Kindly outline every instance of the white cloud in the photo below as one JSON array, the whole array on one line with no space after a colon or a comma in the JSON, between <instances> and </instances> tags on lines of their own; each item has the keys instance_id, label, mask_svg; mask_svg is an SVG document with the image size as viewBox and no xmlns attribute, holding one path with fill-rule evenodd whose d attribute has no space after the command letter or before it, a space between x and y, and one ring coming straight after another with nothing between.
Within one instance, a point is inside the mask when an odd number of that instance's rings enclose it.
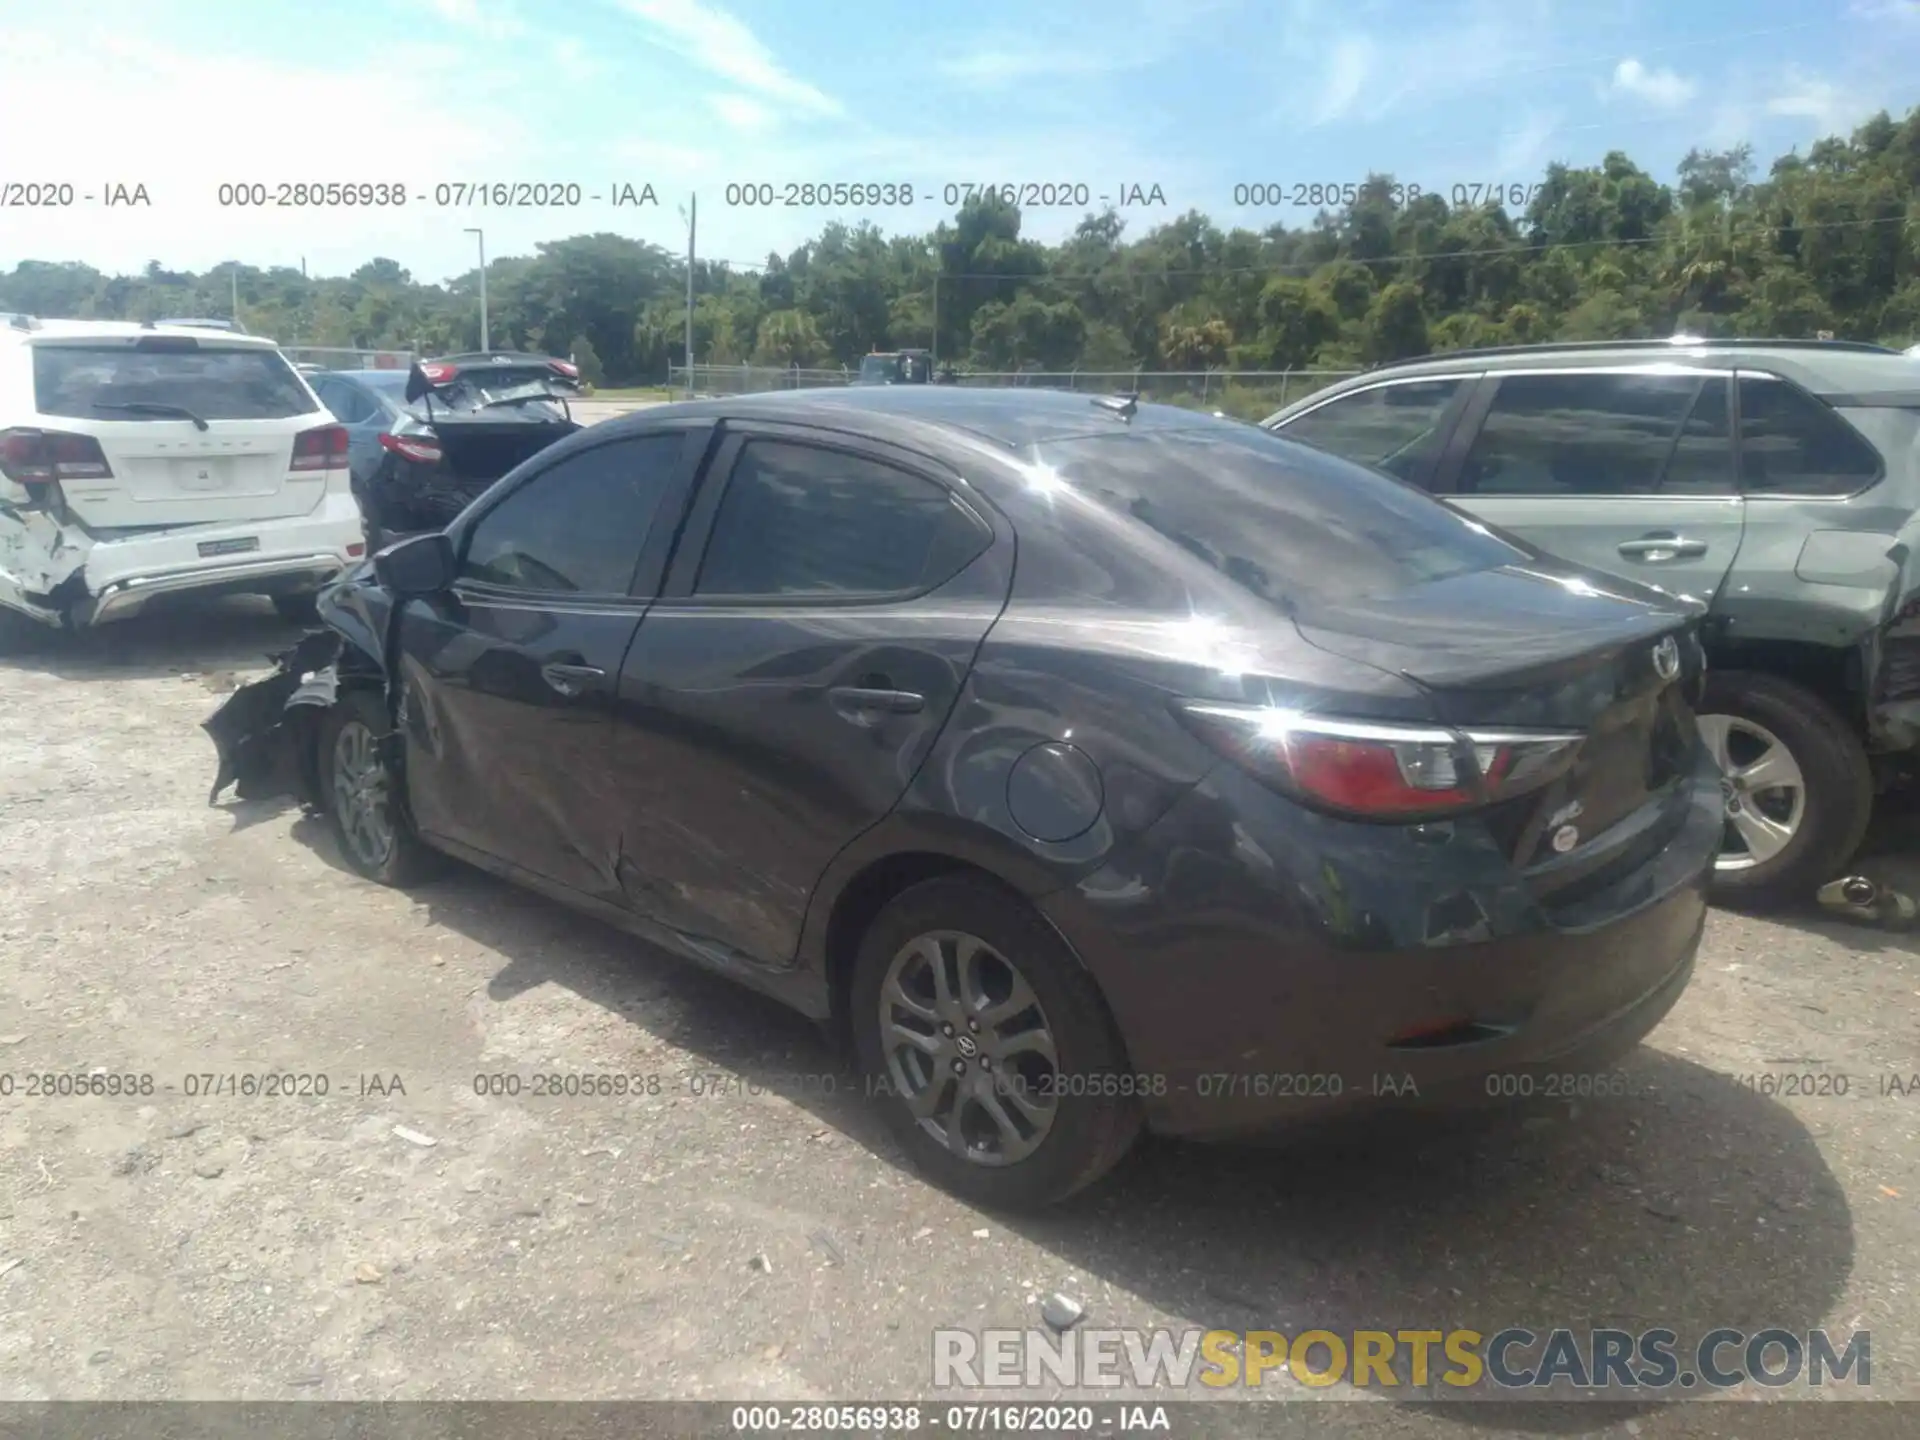
<instances>
[{"instance_id":1,"label":"white cloud","mask_svg":"<svg viewBox=\"0 0 1920 1440\"><path fill-rule=\"evenodd\" d=\"M708 98L709 107L732 129L750 135L763 134L773 128L777 118L769 107L747 96L723 92Z\"/></svg>"},{"instance_id":2,"label":"white cloud","mask_svg":"<svg viewBox=\"0 0 1920 1440\"><path fill-rule=\"evenodd\" d=\"M1650 68L1636 58L1628 58L1618 62L1605 94L1631 97L1661 109L1676 109L1688 103L1698 91L1696 83L1673 70Z\"/></svg>"},{"instance_id":3,"label":"white cloud","mask_svg":"<svg viewBox=\"0 0 1920 1440\"><path fill-rule=\"evenodd\" d=\"M103 209L97 202L63 209L8 211L8 256L76 260L130 270L155 257L170 267L202 269L236 256L251 264L298 266L304 256L316 273L350 268L377 254L455 253L440 237L471 247L458 228L480 221L417 201L435 180L511 178L525 173L532 156L519 105L452 107L433 119L435 154L488 156L487 175L447 174L395 139L408 95L460 93L481 102L510 100L517 79L477 64L472 53L403 42L373 47L344 68L328 57L208 54L103 26L87 35L81 52L70 35L15 29L0 48L0 136L32 138L7 148L33 176L69 181L82 193L113 183L146 186L151 207ZM400 182L409 195L405 205L372 209L220 205L220 185L305 181ZM316 147L301 126L297 97L325 96L326 144ZM494 241L497 215L487 218L489 250L504 254ZM337 156L371 156L372 161L342 167Z\"/></svg>"},{"instance_id":4,"label":"white cloud","mask_svg":"<svg viewBox=\"0 0 1920 1440\"><path fill-rule=\"evenodd\" d=\"M1356 106L1366 95L1368 84L1376 68L1377 46L1369 36L1357 35L1342 38L1333 46L1315 92L1311 110L1312 124L1325 125L1350 118Z\"/></svg>"},{"instance_id":5,"label":"white cloud","mask_svg":"<svg viewBox=\"0 0 1920 1440\"><path fill-rule=\"evenodd\" d=\"M1850 131L1880 107L1875 98L1857 87L1844 87L1828 79L1795 71L1789 73L1778 90L1766 99L1764 108L1769 115L1810 120L1821 135L1842 134Z\"/></svg>"},{"instance_id":6,"label":"white cloud","mask_svg":"<svg viewBox=\"0 0 1920 1440\"><path fill-rule=\"evenodd\" d=\"M500 3L484 3L480 0L425 0L428 6L438 18L461 32L487 38L497 39L516 38L526 33L527 27L508 4Z\"/></svg>"},{"instance_id":7,"label":"white cloud","mask_svg":"<svg viewBox=\"0 0 1920 1440\"><path fill-rule=\"evenodd\" d=\"M1855 0L1850 9L1850 15L1863 20L1920 25L1920 0Z\"/></svg>"},{"instance_id":8,"label":"white cloud","mask_svg":"<svg viewBox=\"0 0 1920 1440\"><path fill-rule=\"evenodd\" d=\"M551 50L554 65L566 79L577 81L592 79L605 73L606 67L601 61L589 54L583 42L570 36L561 38L553 43Z\"/></svg>"},{"instance_id":9,"label":"white cloud","mask_svg":"<svg viewBox=\"0 0 1920 1440\"><path fill-rule=\"evenodd\" d=\"M1551 145L1558 134L1562 115L1556 111L1528 111L1519 128L1502 135L1491 165L1493 176L1524 176L1540 173L1551 158Z\"/></svg>"},{"instance_id":10,"label":"white cloud","mask_svg":"<svg viewBox=\"0 0 1920 1440\"><path fill-rule=\"evenodd\" d=\"M624 10L646 23L659 43L743 90L808 114L836 117L845 113L839 101L782 68L770 51L745 24L726 11L691 0L619 0Z\"/></svg>"},{"instance_id":11,"label":"white cloud","mask_svg":"<svg viewBox=\"0 0 1920 1440\"><path fill-rule=\"evenodd\" d=\"M984 90L997 90L1042 77L1098 74L1148 63L1140 59L1103 58L1083 49L1074 51L1063 46L1034 44L1015 48L984 48L940 61L939 69L948 77Z\"/></svg>"}]
</instances>

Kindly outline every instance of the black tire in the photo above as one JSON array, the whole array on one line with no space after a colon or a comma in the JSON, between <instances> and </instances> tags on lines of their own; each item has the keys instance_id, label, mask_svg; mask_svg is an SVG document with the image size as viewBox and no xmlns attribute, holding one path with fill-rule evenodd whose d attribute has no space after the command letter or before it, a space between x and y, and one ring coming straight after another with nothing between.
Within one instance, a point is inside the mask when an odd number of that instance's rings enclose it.
<instances>
[{"instance_id":1,"label":"black tire","mask_svg":"<svg viewBox=\"0 0 1920 1440\"><path fill-rule=\"evenodd\" d=\"M1745 869L1716 868L1712 889L1713 899L1730 907L1759 910L1809 902L1820 885L1842 873L1864 840L1872 816L1874 793L1872 769L1862 741L1850 724L1818 695L1785 679L1756 672L1709 672L1699 712L1702 716L1725 715L1762 726L1780 741L1800 768L1806 794L1797 832L1778 854Z\"/></svg>"},{"instance_id":2,"label":"black tire","mask_svg":"<svg viewBox=\"0 0 1920 1440\"><path fill-rule=\"evenodd\" d=\"M862 937L849 992L850 1026L859 1063L893 1133L918 1168L949 1191L988 1208L1033 1209L1060 1201L1100 1179L1124 1158L1139 1132L1141 1121L1136 1100L1122 1094L1072 1093L1107 1088L1096 1077L1114 1076L1117 1090L1131 1074L1124 1047L1097 986L1051 928L1018 896L981 876L936 877L909 888L883 909ZM1032 1152L1010 1163L991 1165L957 1155L919 1125L893 1083L881 1036L880 998L892 961L916 938L940 931L962 931L981 940L1012 962L1037 999L1053 1041L1057 1075L1075 1083L1058 1087L1053 1120Z\"/></svg>"},{"instance_id":3,"label":"black tire","mask_svg":"<svg viewBox=\"0 0 1920 1440\"><path fill-rule=\"evenodd\" d=\"M315 773L319 782L321 803L342 860L361 877L395 888L405 888L436 876L443 868L439 854L423 843L412 828L403 805L389 801L385 809L392 842L380 853L375 853L356 836L350 835L339 789L341 736L355 725L375 739L386 736L390 725L380 698L369 690L348 690L328 712L318 728Z\"/></svg>"},{"instance_id":4,"label":"black tire","mask_svg":"<svg viewBox=\"0 0 1920 1440\"><path fill-rule=\"evenodd\" d=\"M297 594L277 594L270 597L273 607L281 618L289 622L307 624L317 623L319 616L317 605L318 592L306 592Z\"/></svg>"}]
</instances>

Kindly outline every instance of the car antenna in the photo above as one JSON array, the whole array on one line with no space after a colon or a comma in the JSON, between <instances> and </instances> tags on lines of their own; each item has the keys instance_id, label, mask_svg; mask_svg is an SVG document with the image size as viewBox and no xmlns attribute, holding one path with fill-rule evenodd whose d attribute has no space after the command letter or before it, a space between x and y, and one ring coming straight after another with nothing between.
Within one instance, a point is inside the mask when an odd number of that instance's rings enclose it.
<instances>
[{"instance_id":1,"label":"car antenna","mask_svg":"<svg viewBox=\"0 0 1920 1440\"><path fill-rule=\"evenodd\" d=\"M1110 396L1102 396L1092 397L1091 404L1111 411L1124 420L1131 420L1137 411L1140 396L1138 390Z\"/></svg>"}]
</instances>

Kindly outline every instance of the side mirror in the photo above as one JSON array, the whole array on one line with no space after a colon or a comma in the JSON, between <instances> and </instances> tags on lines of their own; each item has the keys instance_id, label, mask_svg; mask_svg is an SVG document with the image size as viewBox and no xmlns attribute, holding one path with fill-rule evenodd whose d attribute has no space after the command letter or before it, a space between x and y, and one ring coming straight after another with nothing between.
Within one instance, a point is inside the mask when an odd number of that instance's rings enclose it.
<instances>
[{"instance_id":1,"label":"side mirror","mask_svg":"<svg viewBox=\"0 0 1920 1440\"><path fill-rule=\"evenodd\" d=\"M452 543L444 533L435 532L412 537L398 542L379 552L374 558L374 571L382 587L397 598L425 597L441 593L450 588L455 577L456 565Z\"/></svg>"}]
</instances>

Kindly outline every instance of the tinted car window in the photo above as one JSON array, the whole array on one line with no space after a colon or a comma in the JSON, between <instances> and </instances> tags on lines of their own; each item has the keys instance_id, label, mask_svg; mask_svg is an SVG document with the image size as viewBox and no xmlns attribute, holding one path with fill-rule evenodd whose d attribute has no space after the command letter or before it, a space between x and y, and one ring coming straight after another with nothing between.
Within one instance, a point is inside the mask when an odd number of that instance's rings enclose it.
<instances>
[{"instance_id":1,"label":"tinted car window","mask_svg":"<svg viewBox=\"0 0 1920 1440\"><path fill-rule=\"evenodd\" d=\"M1524 553L1478 528L1466 516L1391 478L1255 428L1222 426L1218 429L1147 431L1080 438L1039 446L1038 458L1062 479L1104 505L1145 524L1261 597L1290 610L1306 599L1386 594L1445 577L1493 568L1525 559Z\"/></svg>"},{"instance_id":2,"label":"tinted car window","mask_svg":"<svg viewBox=\"0 0 1920 1440\"><path fill-rule=\"evenodd\" d=\"M1878 453L1863 437L1820 400L1777 378L1743 374L1739 378L1742 481L1747 491L1813 495L1854 493L1877 480L1882 472Z\"/></svg>"},{"instance_id":3,"label":"tinted car window","mask_svg":"<svg viewBox=\"0 0 1920 1440\"><path fill-rule=\"evenodd\" d=\"M319 391L323 402L345 424L359 424L372 417L376 411L375 403L367 394L351 383L338 381L327 382L327 388Z\"/></svg>"},{"instance_id":4,"label":"tinted car window","mask_svg":"<svg viewBox=\"0 0 1920 1440\"><path fill-rule=\"evenodd\" d=\"M755 440L743 446L724 495L695 587L696 594L819 596L884 595L921 591L950 577L983 549L991 538L943 486L881 462L824 447Z\"/></svg>"},{"instance_id":5,"label":"tinted car window","mask_svg":"<svg viewBox=\"0 0 1920 1440\"><path fill-rule=\"evenodd\" d=\"M1660 495L1728 495L1734 491L1730 385L1727 378L1716 376L1705 380L1688 414L1658 486Z\"/></svg>"},{"instance_id":6,"label":"tinted car window","mask_svg":"<svg viewBox=\"0 0 1920 1440\"><path fill-rule=\"evenodd\" d=\"M674 434L635 438L578 452L516 490L478 522L469 538L459 575L464 580L521 590L600 595L625 595L661 502L674 478L684 438Z\"/></svg>"},{"instance_id":7,"label":"tinted car window","mask_svg":"<svg viewBox=\"0 0 1920 1440\"><path fill-rule=\"evenodd\" d=\"M180 416L116 408L125 405L182 407L204 420L278 419L313 413L316 404L288 361L273 349L180 341L165 337L143 343L147 348L118 345L34 344L33 353L36 408L43 415L123 421L179 421Z\"/></svg>"},{"instance_id":8,"label":"tinted car window","mask_svg":"<svg viewBox=\"0 0 1920 1440\"><path fill-rule=\"evenodd\" d=\"M1302 441L1342 458L1378 468L1405 480L1431 451L1441 420L1464 381L1460 379L1436 379L1378 386L1328 402L1282 426L1280 431L1289 439Z\"/></svg>"},{"instance_id":9,"label":"tinted car window","mask_svg":"<svg viewBox=\"0 0 1920 1440\"><path fill-rule=\"evenodd\" d=\"M1491 407L1464 463L1458 488L1478 495L1642 495L1658 493L1660 479L1702 383L1697 375L1570 374L1502 376Z\"/></svg>"}]
</instances>

